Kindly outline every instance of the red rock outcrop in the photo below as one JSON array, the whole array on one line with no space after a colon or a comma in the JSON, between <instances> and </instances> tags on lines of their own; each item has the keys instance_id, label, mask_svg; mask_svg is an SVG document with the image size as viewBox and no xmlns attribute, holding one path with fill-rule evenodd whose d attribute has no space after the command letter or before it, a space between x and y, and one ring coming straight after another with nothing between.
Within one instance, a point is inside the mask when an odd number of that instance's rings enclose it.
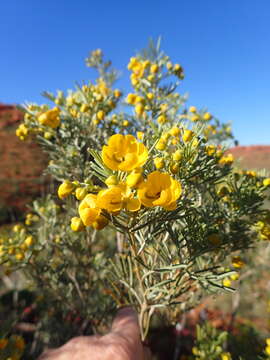
<instances>
[{"instance_id":1,"label":"red rock outcrop","mask_svg":"<svg viewBox=\"0 0 270 360\"><path fill-rule=\"evenodd\" d=\"M0 193L0 223L12 219L12 216L26 209L26 205L30 202L43 191L48 180L42 174L47 162L46 158L39 146L31 142L19 140L15 134L15 130L23 118L23 113L13 105L0 104Z\"/></svg>"}]
</instances>

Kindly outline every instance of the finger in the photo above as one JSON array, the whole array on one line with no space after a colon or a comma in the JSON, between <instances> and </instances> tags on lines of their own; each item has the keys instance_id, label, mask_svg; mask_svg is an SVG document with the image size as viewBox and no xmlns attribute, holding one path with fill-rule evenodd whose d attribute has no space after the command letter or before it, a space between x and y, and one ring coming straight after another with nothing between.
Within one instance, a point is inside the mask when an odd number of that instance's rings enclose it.
<instances>
[{"instance_id":1,"label":"finger","mask_svg":"<svg viewBox=\"0 0 270 360\"><path fill-rule=\"evenodd\" d=\"M135 311L132 307L126 307L119 310L112 324L112 326L111 333L119 335L125 338L131 339L136 342L140 342L141 341L140 336L140 330L139 326L137 313Z\"/></svg>"}]
</instances>

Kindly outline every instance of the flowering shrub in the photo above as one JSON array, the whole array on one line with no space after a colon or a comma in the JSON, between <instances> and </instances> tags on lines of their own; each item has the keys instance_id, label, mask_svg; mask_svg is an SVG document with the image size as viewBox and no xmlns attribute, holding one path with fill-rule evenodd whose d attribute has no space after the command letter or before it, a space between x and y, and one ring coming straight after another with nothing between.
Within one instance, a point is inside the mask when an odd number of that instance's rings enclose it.
<instances>
[{"instance_id":1,"label":"flowering shrub","mask_svg":"<svg viewBox=\"0 0 270 360\"><path fill-rule=\"evenodd\" d=\"M92 332L107 326L111 310L118 305L131 304L137 308L142 335L145 340L153 314L163 312L169 321L174 322L180 314L190 309L206 294L222 291L233 291L230 280L236 281L243 262L236 251L248 249L260 236L268 239L268 213L263 207L270 181L261 174L240 171L235 167L232 155L225 153L225 146L232 137L229 124L221 124L209 111L186 106L186 97L176 92L185 74L180 64L173 64L167 56L153 45L130 59L128 66L133 92L123 97L121 91L112 87L118 73L104 60L101 50L93 50L86 64L98 70L99 76L95 83L86 83L67 93L59 91L56 95L45 93L46 97L53 102L53 106L29 104L25 107L25 120L16 133L23 141L30 137L40 143L51 159L47 171L56 180L61 181L58 191L58 201L53 195L34 203L32 212L26 216L25 226L15 225L13 237L1 244L1 259L7 271L22 268L39 292L46 294L55 307L65 312L74 311L89 321Z\"/></svg>"}]
</instances>

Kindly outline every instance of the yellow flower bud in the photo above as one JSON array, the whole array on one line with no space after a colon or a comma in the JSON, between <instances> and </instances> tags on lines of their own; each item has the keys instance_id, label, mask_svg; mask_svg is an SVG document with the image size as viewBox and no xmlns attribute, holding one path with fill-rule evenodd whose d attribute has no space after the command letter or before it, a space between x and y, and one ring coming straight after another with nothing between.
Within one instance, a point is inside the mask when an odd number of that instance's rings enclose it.
<instances>
[{"instance_id":1,"label":"yellow flower bud","mask_svg":"<svg viewBox=\"0 0 270 360\"><path fill-rule=\"evenodd\" d=\"M140 140L142 140L144 135L144 133L142 132L137 132L137 138Z\"/></svg>"},{"instance_id":2,"label":"yellow flower bud","mask_svg":"<svg viewBox=\"0 0 270 360\"><path fill-rule=\"evenodd\" d=\"M105 118L105 112L103 110L99 110L97 113L97 119L101 121L102 120Z\"/></svg>"},{"instance_id":3,"label":"yellow flower bud","mask_svg":"<svg viewBox=\"0 0 270 360\"><path fill-rule=\"evenodd\" d=\"M25 239L24 244L28 247L30 247L32 244L33 246L34 240L33 236L29 235L31 236L29 236Z\"/></svg>"},{"instance_id":4,"label":"yellow flower bud","mask_svg":"<svg viewBox=\"0 0 270 360\"><path fill-rule=\"evenodd\" d=\"M190 142L194 136L195 135L193 131L186 129L188 130L185 130L182 137L184 142Z\"/></svg>"},{"instance_id":5,"label":"yellow flower bud","mask_svg":"<svg viewBox=\"0 0 270 360\"><path fill-rule=\"evenodd\" d=\"M233 282L234 281L238 280L239 278L239 274L237 273L233 274L230 276L230 278Z\"/></svg>"},{"instance_id":6,"label":"yellow flower bud","mask_svg":"<svg viewBox=\"0 0 270 360\"><path fill-rule=\"evenodd\" d=\"M25 256L24 257L24 253L20 252L15 255L16 260L21 261L19 260L23 260Z\"/></svg>"},{"instance_id":7,"label":"yellow flower bud","mask_svg":"<svg viewBox=\"0 0 270 360\"><path fill-rule=\"evenodd\" d=\"M58 195L60 199L63 199L72 193L74 189L74 185L69 181L65 181L59 186L58 191Z\"/></svg>"},{"instance_id":8,"label":"yellow flower bud","mask_svg":"<svg viewBox=\"0 0 270 360\"><path fill-rule=\"evenodd\" d=\"M199 115L194 115L191 117L191 121L196 122L200 120L200 119Z\"/></svg>"},{"instance_id":9,"label":"yellow flower bud","mask_svg":"<svg viewBox=\"0 0 270 360\"><path fill-rule=\"evenodd\" d=\"M71 229L75 232L78 232L84 230L85 227L82 221L79 217L73 217L71 220L71 226L70 224Z\"/></svg>"},{"instance_id":10,"label":"yellow flower bud","mask_svg":"<svg viewBox=\"0 0 270 360\"><path fill-rule=\"evenodd\" d=\"M44 134L44 138L48 140L50 140L53 136L53 134L49 132L45 132Z\"/></svg>"},{"instance_id":11,"label":"yellow flower bud","mask_svg":"<svg viewBox=\"0 0 270 360\"><path fill-rule=\"evenodd\" d=\"M86 104L82 104L80 108L80 112L84 113L88 111L89 110L89 106Z\"/></svg>"},{"instance_id":12,"label":"yellow flower bud","mask_svg":"<svg viewBox=\"0 0 270 360\"><path fill-rule=\"evenodd\" d=\"M144 106L141 104L137 104L135 107L135 112L137 115L138 116L142 116L142 115L144 111Z\"/></svg>"},{"instance_id":13,"label":"yellow flower bud","mask_svg":"<svg viewBox=\"0 0 270 360\"><path fill-rule=\"evenodd\" d=\"M80 187L78 187L75 191L75 195L78 201L79 200L83 200L85 196L86 196L88 192L86 188Z\"/></svg>"},{"instance_id":14,"label":"yellow flower bud","mask_svg":"<svg viewBox=\"0 0 270 360\"><path fill-rule=\"evenodd\" d=\"M170 165L170 169L171 173L176 174L178 173L179 169L179 164L177 163L173 163Z\"/></svg>"},{"instance_id":15,"label":"yellow flower bud","mask_svg":"<svg viewBox=\"0 0 270 360\"><path fill-rule=\"evenodd\" d=\"M174 127L169 130L169 134L176 137L177 136L179 136L181 132L180 128L176 127Z\"/></svg>"},{"instance_id":16,"label":"yellow flower bud","mask_svg":"<svg viewBox=\"0 0 270 360\"><path fill-rule=\"evenodd\" d=\"M165 115L161 115L159 116L158 116L157 120L159 124L163 124L167 122L168 120L166 116Z\"/></svg>"},{"instance_id":17,"label":"yellow flower bud","mask_svg":"<svg viewBox=\"0 0 270 360\"><path fill-rule=\"evenodd\" d=\"M154 94L152 93L147 93L147 97L149 100L153 100L154 96Z\"/></svg>"},{"instance_id":18,"label":"yellow flower bud","mask_svg":"<svg viewBox=\"0 0 270 360\"><path fill-rule=\"evenodd\" d=\"M105 184L108 186L110 186L117 185L118 183L118 179L116 175L112 175L110 176L105 180Z\"/></svg>"},{"instance_id":19,"label":"yellow flower bud","mask_svg":"<svg viewBox=\"0 0 270 360\"><path fill-rule=\"evenodd\" d=\"M150 69L150 73L155 74L158 72L159 68L157 64L152 64L154 65L151 65Z\"/></svg>"},{"instance_id":20,"label":"yellow flower bud","mask_svg":"<svg viewBox=\"0 0 270 360\"><path fill-rule=\"evenodd\" d=\"M222 281L223 286L228 287L232 286L231 285L231 283L230 279L226 278Z\"/></svg>"},{"instance_id":21,"label":"yellow flower bud","mask_svg":"<svg viewBox=\"0 0 270 360\"><path fill-rule=\"evenodd\" d=\"M136 94L131 93L127 95L126 102L129 104L134 105L136 101L136 96L137 98Z\"/></svg>"},{"instance_id":22,"label":"yellow flower bud","mask_svg":"<svg viewBox=\"0 0 270 360\"><path fill-rule=\"evenodd\" d=\"M198 112L197 111L197 108L194 106L190 106L189 111L189 112L194 113Z\"/></svg>"},{"instance_id":23,"label":"yellow flower bud","mask_svg":"<svg viewBox=\"0 0 270 360\"><path fill-rule=\"evenodd\" d=\"M174 161L180 161L182 158L182 153L180 149L179 149L173 153L172 157Z\"/></svg>"},{"instance_id":24,"label":"yellow flower bud","mask_svg":"<svg viewBox=\"0 0 270 360\"><path fill-rule=\"evenodd\" d=\"M263 181L263 186L268 186L266 187L270 186L270 178L265 178Z\"/></svg>"},{"instance_id":25,"label":"yellow flower bud","mask_svg":"<svg viewBox=\"0 0 270 360\"><path fill-rule=\"evenodd\" d=\"M164 159L160 157L158 157L154 159L154 162L156 169L162 169L165 165Z\"/></svg>"},{"instance_id":26,"label":"yellow flower bud","mask_svg":"<svg viewBox=\"0 0 270 360\"><path fill-rule=\"evenodd\" d=\"M128 120L124 120L122 124L122 126L126 127L127 126L129 125L129 121Z\"/></svg>"},{"instance_id":27,"label":"yellow flower bud","mask_svg":"<svg viewBox=\"0 0 270 360\"><path fill-rule=\"evenodd\" d=\"M207 112L203 115L203 119L206 121L210 121L212 119L212 115L208 112Z\"/></svg>"},{"instance_id":28,"label":"yellow flower bud","mask_svg":"<svg viewBox=\"0 0 270 360\"><path fill-rule=\"evenodd\" d=\"M132 187L137 187L143 180L143 179L140 168L139 170L135 170L131 172L132 173L128 175L126 179L126 183L129 187L134 188Z\"/></svg>"},{"instance_id":29,"label":"yellow flower bud","mask_svg":"<svg viewBox=\"0 0 270 360\"><path fill-rule=\"evenodd\" d=\"M245 262L240 258L242 257L236 256L234 258L233 256L232 263L233 267L238 268L242 268L245 264Z\"/></svg>"},{"instance_id":30,"label":"yellow flower bud","mask_svg":"<svg viewBox=\"0 0 270 360\"><path fill-rule=\"evenodd\" d=\"M114 91L114 96L117 98L121 97L122 94L120 90L116 89Z\"/></svg>"},{"instance_id":31,"label":"yellow flower bud","mask_svg":"<svg viewBox=\"0 0 270 360\"><path fill-rule=\"evenodd\" d=\"M155 78L153 74L150 74L147 78L151 83L154 79Z\"/></svg>"},{"instance_id":32,"label":"yellow flower bud","mask_svg":"<svg viewBox=\"0 0 270 360\"><path fill-rule=\"evenodd\" d=\"M166 62L168 63L166 64L167 70L170 70L168 71L172 70L173 66L174 65L170 62Z\"/></svg>"},{"instance_id":33,"label":"yellow flower bud","mask_svg":"<svg viewBox=\"0 0 270 360\"><path fill-rule=\"evenodd\" d=\"M160 139L157 143L155 147L156 149L161 151L165 150L165 149L167 145L168 144L164 141L163 141Z\"/></svg>"}]
</instances>

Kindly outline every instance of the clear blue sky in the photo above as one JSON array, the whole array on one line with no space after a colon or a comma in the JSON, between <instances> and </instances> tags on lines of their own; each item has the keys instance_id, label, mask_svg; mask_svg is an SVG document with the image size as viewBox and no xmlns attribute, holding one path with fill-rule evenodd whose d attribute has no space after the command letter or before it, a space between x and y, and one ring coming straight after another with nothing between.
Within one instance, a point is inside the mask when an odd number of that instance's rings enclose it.
<instances>
[{"instance_id":1,"label":"clear blue sky","mask_svg":"<svg viewBox=\"0 0 270 360\"><path fill-rule=\"evenodd\" d=\"M72 88L75 81L88 80L93 74L83 63L90 50L101 48L113 61L116 68L123 69L134 52L144 47L150 37L156 38L162 36L162 47L171 57L173 61L181 63L185 70L186 77L181 88L181 93L188 92L190 96L189 104L201 107L205 106L222 121L232 121L235 134L242 144L270 144L270 112L268 108L270 103L270 0L139 0L135 1L113 0L8 0L0 3L0 102L11 103L22 103L26 101L43 102L40 93L44 90L52 91ZM128 86L128 74L125 70L118 86L124 89Z\"/></svg>"}]
</instances>

